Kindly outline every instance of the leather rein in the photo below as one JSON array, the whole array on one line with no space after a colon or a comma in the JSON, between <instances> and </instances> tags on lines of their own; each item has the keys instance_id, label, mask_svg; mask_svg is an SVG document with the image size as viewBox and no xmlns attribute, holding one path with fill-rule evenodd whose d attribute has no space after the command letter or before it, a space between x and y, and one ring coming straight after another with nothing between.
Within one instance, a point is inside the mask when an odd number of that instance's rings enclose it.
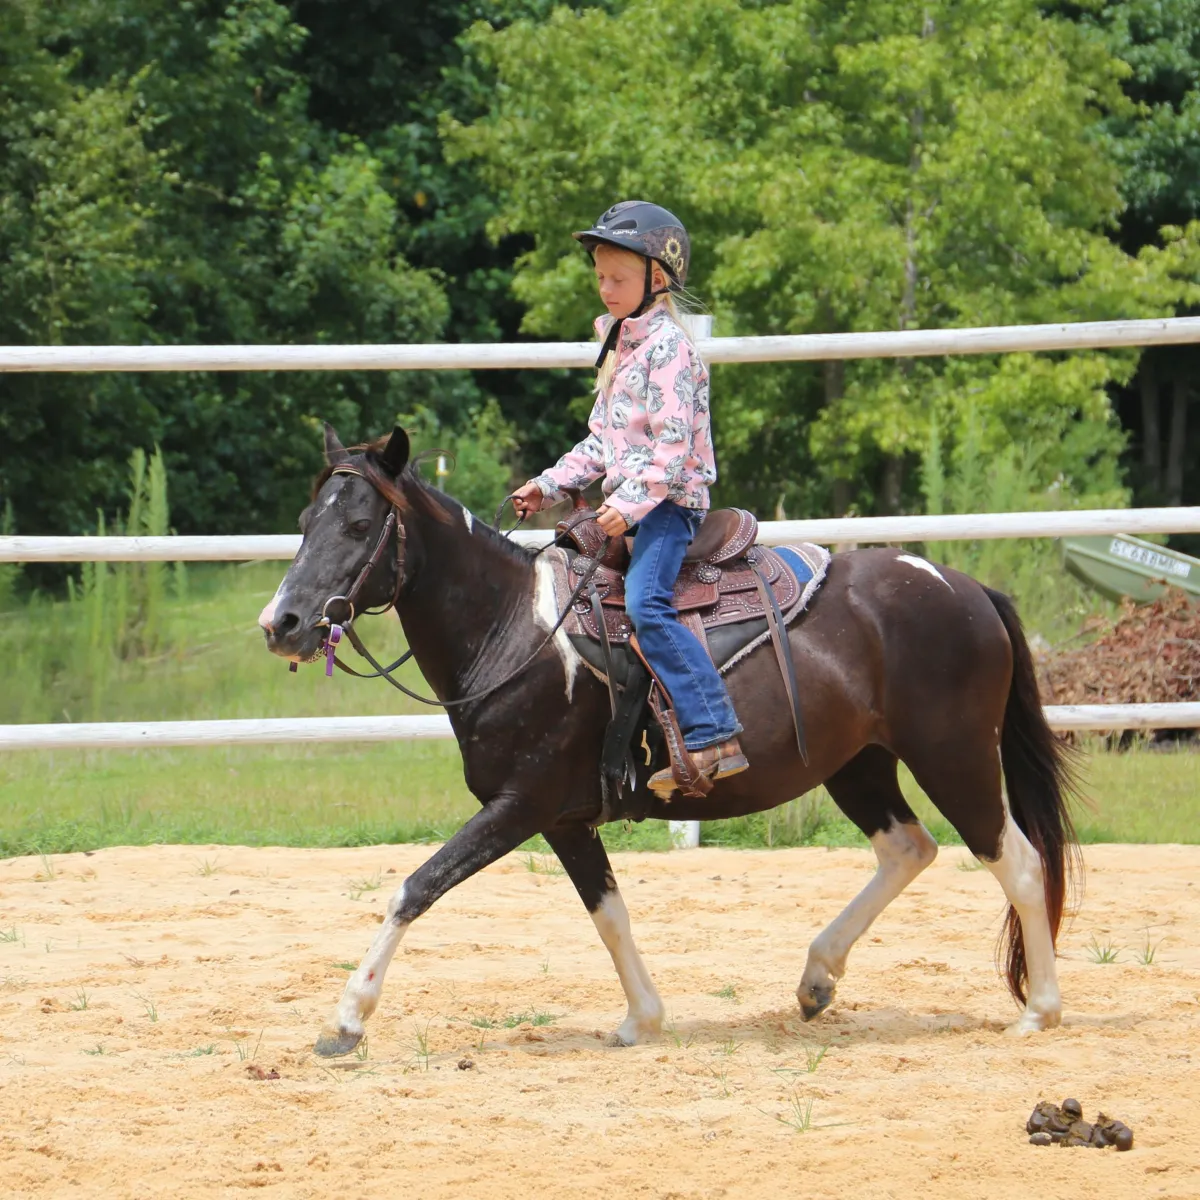
<instances>
[{"instance_id":1,"label":"leather rein","mask_svg":"<svg viewBox=\"0 0 1200 1200\"><path fill-rule=\"evenodd\" d=\"M568 599L562 612L552 628L529 656L501 680L463 698L447 701L422 696L394 678L391 673L413 656L411 648L389 666L382 666L364 645L354 626L357 599L373 571L382 560L394 531L397 538L396 577L390 601L382 608L363 611L370 615L380 615L396 607L403 586L407 536L398 506L392 501L390 510L370 556L359 572L347 593L330 596L324 603L318 625L328 629L322 648L326 655L326 675L331 677L334 666L346 673L362 679L381 678L413 700L434 707L459 707L486 698L524 672L560 630L575 604L586 591L599 564L602 553L595 556L585 574ZM336 649L344 636L374 670L369 674L356 671L337 658ZM334 467L331 474L351 475L363 479L387 498L383 490L368 471L349 465ZM349 611L345 620L337 623L328 613L334 603L344 603ZM510 496L501 505L496 516L496 526ZM548 547L544 546L535 552L535 557Z\"/></svg>"}]
</instances>

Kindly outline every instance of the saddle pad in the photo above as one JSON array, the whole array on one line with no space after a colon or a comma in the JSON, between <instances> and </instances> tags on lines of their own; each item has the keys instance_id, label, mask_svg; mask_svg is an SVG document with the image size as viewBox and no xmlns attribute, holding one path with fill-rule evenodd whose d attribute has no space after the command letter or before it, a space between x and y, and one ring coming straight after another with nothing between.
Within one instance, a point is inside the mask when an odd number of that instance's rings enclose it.
<instances>
[{"instance_id":1,"label":"saddle pad","mask_svg":"<svg viewBox=\"0 0 1200 1200\"><path fill-rule=\"evenodd\" d=\"M797 595L783 610L784 624L789 624L804 611L824 579L831 557L826 548L810 543L797 544L772 548L794 572L799 586ZM705 629L709 652L720 673L724 674L769 638L765 617L755 616L745 620L714 625ZM573 609L562 626L592 672L604 679L602 652L598 641L590 635L580 613ZM570 569L568 554L556 548L544 552L552 564L556 606L561 612L578 580ZM617 682L623 684L631 652L623 642L613 642L612 649Z\"/></svg>"}]
</instances>

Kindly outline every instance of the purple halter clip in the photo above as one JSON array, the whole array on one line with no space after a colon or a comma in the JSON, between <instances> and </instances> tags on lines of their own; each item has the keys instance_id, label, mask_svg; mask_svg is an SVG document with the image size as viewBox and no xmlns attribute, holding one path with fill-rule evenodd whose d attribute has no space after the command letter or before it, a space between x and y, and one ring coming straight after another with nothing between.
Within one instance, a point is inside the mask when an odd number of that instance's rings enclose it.
<instances>
[{"instance_id":1,"label":"purple halter clip","mask_svg":"<svg viewBox=\"0 0 1200 1200\"><path fill-rule=\"evenodd\" d=\"M326 668L325 673L327 677L332 677L334 668L336 648L341 641L343 630L341 625L330 623L329 632L324 645L326 656Z\"/></svg>"}]
</instances>

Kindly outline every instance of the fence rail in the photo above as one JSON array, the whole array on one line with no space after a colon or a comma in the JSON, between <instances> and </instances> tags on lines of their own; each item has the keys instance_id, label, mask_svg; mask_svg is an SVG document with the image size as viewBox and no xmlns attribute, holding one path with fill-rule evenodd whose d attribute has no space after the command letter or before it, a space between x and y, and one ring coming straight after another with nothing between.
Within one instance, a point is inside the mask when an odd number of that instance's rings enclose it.
<instances>
[{"instance_id":1,"label":"fence rail","mask_svg":"<svg viewBox=\"0 0 1200 1200\"><path fill-rule=\"evenodd\" d=\"M1200 507L1163 508L927 516L842 518L763 522L760 528L761 541L774 545L806 540L826 544L854 542L861 544L1038 537L1060 537L1115 533L1126 534L1200 532ZM291 560L300 545L299 535L250 535L242 536L106 537L0 537L0 562L47 561L230 561ZM543 545L551 537L550 531L517 531L515 540L529 546Z\"/></svg>"},{"instance_id":2,"label":"fence rail","mask_svg":"<svg viewBox=\"0 0 1200 1200\"><path fill-rule=\"evenodd\" d=\"M585 368L594 360L594 342L466 345L168 346L0 347L0 373L71 372L422 370ZM699 338L700 352L711 364L1068 351L1200 342L1200 317L1049 325L794 336ZM0 726L0 749L105 749L202 745L404 740L453 736L444 716L411 716ZM761 535L768 544L804 540L827 543L887 543L1081 535L1200 532L1200 508L1158 509L764 522ZM0 538L0 561L240 561L292 559L300 542L297 536L255 537L95 538ZM1200 703L1159 705L1050 707L1045 710L1053 729L1102 730L1200 727ZM675 845L698 845L698 822L670 823ZM515 536L524 544L545 543L547 532L521 532Z\"/></svg>"},{"instance_id":3,"label":"fence rail","mask_svg":"<svg viewBox=\"0 0 1200 1200\"><path fill-rule=\"evenodd\" d=\"M448 719L442 715L419 715L186 721L0 725L0 751L25 750L114 750L191 747L222 745L260 745L376 742L450 739L454 736ZM1135 705L1048 706L1044 711L1052 728L1061 731L1113 731L1176 728L1200 728L1200 703Z\"/></svg>"},{"instance_id":4,"label":"fence rail","mask_svg":"<svg viewBox=\"0 0 1200 1200\"><path fill-rule=\"evenodd\" d=\"M0 346L0 372L160 372L164 371L421 370L578 368L591 366L597 349L593 342L528 343L351 345L213 346ZM708 363L742 363L1066 351L1200 342L1200 317L1058 324L831 334L700 338L698 349Z\"/></svg>"}]
</instances>

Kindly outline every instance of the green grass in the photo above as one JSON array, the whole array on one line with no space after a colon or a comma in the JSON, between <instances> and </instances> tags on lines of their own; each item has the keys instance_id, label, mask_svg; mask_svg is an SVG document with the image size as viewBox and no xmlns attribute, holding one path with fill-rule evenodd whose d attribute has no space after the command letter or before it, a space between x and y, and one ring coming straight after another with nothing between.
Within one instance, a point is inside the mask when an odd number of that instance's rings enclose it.
<instances>
[{"instance_id":1,"label":"green grass","mask_svg":"<svg viewBox=\"0 0 1200 1200\"><path fill-rule=\"evenodd\" d=\"M177 749L146 751L11 753L0 758L0 855L41 854L47 881L56 874L48 855L111 846L159 843L336 846L443 841L478 808L464 785L460 757L452 742ZM81 635L82 605L37 599L0 622L0 652L6 653L6 687L0 697L0 721L146 720L401 713L419 708L383 684L326 676L318 665L293 674L263 649L255 617L277 585L283 564L189 568L187 598L170 601L163 618L167 650L152 659L108 663L98 709L88 707L94 687L87 661L69 659ZM1200 842L1196 751L1109 753L1098 740L1089 746L1084 773L1095 810L1076 813L1083 842ZM702 826L703 844L740 847L867 845L822 788L775 811ZM609 849L665 850L670 847L665 822L607 826L602 837ZM903 791L940 844L958 844L957 836L903 771ZM383 617L367 623L371 647L394 657L404 646L398 622ZM528 869L553 875L559 868L543 838L524 845ZM218 870L216 857L197 861L198 875ZM413 686L424 687L411 663L402 676ZM359 891L375 880L350 882Z\"/></svg>"}]
</instances>

